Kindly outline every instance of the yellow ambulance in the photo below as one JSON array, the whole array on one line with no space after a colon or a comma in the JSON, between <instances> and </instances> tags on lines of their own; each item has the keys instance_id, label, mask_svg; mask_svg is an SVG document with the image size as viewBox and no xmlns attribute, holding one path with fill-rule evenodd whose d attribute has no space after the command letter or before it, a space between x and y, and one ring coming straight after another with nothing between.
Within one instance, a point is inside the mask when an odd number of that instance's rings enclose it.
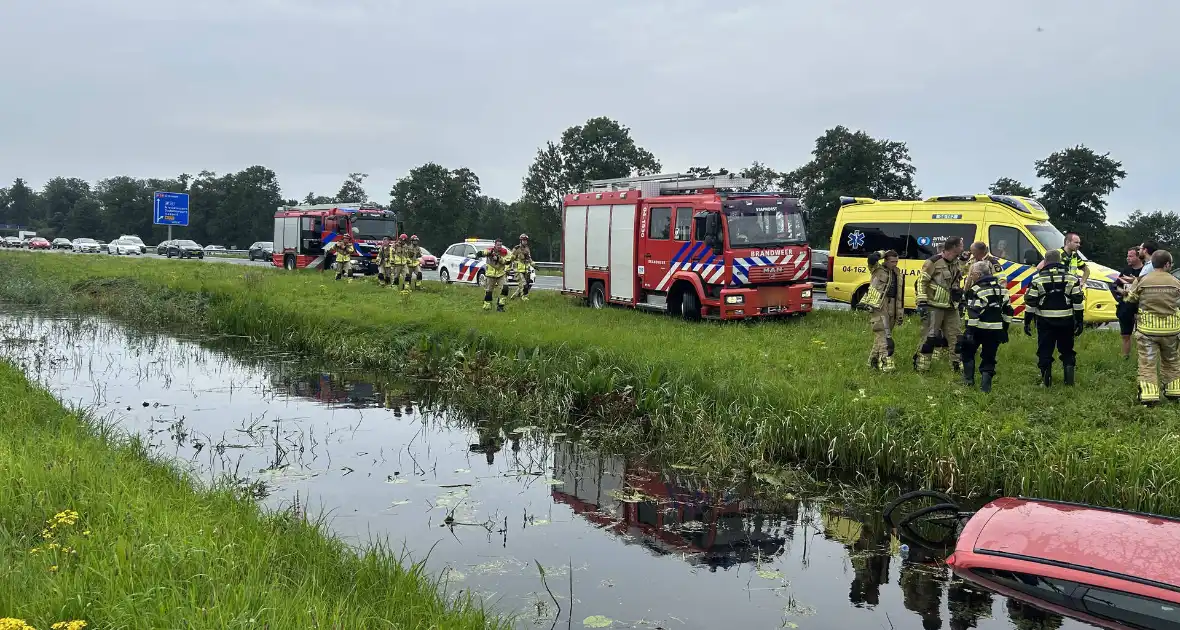
<instances>
[{"instance_id":1,"label":"yellow ambulance","mask_svg":"<svg viewBox=\"0 0 1180 630\"><path fill-rule=\"evenodd\" d=\"M1042 205L1030 198L1004 195L936 196L922 201L879 201L869 198L842 197L830 248L828 298L856 306L867 290L869 280L867 257L869 252L892 249L898 251L908 284L905 294L905 308L914 308L914 284L923 263L939 251L943 242L950 236L962 237L966 249L975 241L987 242L993 255L1002 259L1003 272L1000 276L1007 281L1017 317L1022 316L1024 296L1030 281L1046 251L1063 247L1064 235L1048 221L1048 214ZM1092 323L1116 321L1116 301L1112 292L1112 283L1118 278L1115 270L1089 261L1090 274L1085 288L1086 298L1085 322Z\"/></svg>"}]
</instances>

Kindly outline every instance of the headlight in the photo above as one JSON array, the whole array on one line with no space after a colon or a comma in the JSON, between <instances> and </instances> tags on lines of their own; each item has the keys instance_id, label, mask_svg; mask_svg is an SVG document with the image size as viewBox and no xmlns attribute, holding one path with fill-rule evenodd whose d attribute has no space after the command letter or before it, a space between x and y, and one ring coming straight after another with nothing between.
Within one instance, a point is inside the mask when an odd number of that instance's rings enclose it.
<instances>
[{"instance_id":1,"label":"headlight","mask_svg":"<svg viewBox=\"0 0 1180 630\"><path fill-rule=\"evenodd\" d=\"M1111 287L1109 283L1103 281L1097 280L1086 280L1086 288L1102 291L1110 291Z\"/></svg>"},{"instance_id":2,"label":"headlight","mask_svg":"<svg viewBox=\"0 0 1180 630\"><path fill-rule=\"evenodd\" d=\"M811 298L812 294L812 290L805 290L801 292L801 298L805 299L810 298Z\"/></svg>"},{"instance_id":3,"label":"headlight","mask_svg":"<svg viewBox=\"0 0 1180 630\"><path fill-rule=\"evenodd\" d=\"M731 295L727 296L725 300L726 304L744 304L744 295Z\"/></svg>"}]
</instances>

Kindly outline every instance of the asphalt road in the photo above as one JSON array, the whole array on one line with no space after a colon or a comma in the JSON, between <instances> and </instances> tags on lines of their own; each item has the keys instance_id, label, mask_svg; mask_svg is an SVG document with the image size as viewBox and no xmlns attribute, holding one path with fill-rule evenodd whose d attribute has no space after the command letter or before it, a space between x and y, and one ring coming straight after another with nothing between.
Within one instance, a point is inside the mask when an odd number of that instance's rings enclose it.
<instances>
[{"instance_id":1,"label":"asphalt road","mask_svg":"<svg viewBox=\"0 0 1180 630\"><path fill-rule=\"evenodd\" d=\"M229 264L258 267L274 267L269 261L250 261L244 258L225 256L207 256L203 259L183 260L192 264L209 263ZM562 286L562 276L538 275L533 290L560 290ZM819 309L847 310L848 306L842 303L827 301L826 295L821 289L816 289L814 293L814 308ZM139 256L124 256L130 259L161 259L165 258L154 253L154 249L150 249L150 253ZM423 270L423 279L430 281L439 281L439 275L437 271ZM52 253L64 255L82 255L63 250L52 250ZM103 257L109 254L96 254Z\"/></svg>"}]
</instances>

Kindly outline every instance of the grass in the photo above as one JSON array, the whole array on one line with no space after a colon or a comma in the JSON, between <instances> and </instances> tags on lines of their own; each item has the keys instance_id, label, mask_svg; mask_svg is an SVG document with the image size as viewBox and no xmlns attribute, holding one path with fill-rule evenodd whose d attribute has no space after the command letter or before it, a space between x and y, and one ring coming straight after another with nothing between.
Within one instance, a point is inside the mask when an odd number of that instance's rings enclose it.
<instances>
[{"instance_id":1,"label":"grass","mask_svg":"<svg viewBox=\"0 0 1180 630\"><path fill-rule=\"evenodd\" d=\"M447 603L419 565L407 563L377 544L358 553L325 533L321 525L291 513L263 514L250 499L229 488L201 489L179 471L149 458L142 443L119 435L81 415L67 411L45 391L29 384L18 369L0 361L0 396L6 411L0 430L0 626L6 628L3 617L20 619L41 630L63 621L84 620L90 628L491 628L508 626L465 600Z\"/></svg>"},{"instance_id":2,"label":"grass","mask_svg":"<svg viewBox=\"0 0 1180 630\"><path fill-rule=\"evenodd\" d=\"M973 495L1024 494L1180 515L1180 412L1175 404L1147 411L1134 403L1134 365L1120 358L1116 334L1090 330L1079 339L1078 387L1038 388L1034 343L1014 329L1012 342L1002 348L994 393L990 396L963 388L945 364L923 377L909 371L906 358L917 345L916 321L903 326L897 339L901 370L882 376L865 366L870 339L864 314L820 311L795 320L745 324L686 323L625 309L590 310L563 296L537 290L527 304L513 303L506 314L481 312L478 290L427 283L427 291L404 298L371 282L333 282L327 274L153 261L143 265L96 258L43 259L0 253L8 272L0 281L0 297L67 308L97 310L143 324L235 335L365 369L393 369L442 382L462 404L487 414L546 418L571 430L610 432L620 447L627 444L660 458L707 468L802 463Z\"/></svg>"}]
</instances>

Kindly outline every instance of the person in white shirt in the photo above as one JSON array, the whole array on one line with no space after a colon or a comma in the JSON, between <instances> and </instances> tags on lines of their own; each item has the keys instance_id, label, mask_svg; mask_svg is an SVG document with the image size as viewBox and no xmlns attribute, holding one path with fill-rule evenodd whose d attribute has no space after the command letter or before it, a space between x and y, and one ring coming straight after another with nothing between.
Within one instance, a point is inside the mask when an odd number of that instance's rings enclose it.
<instances>
[{"instance_id":1,"label":"person in white shirt","mask_svg":"<svg viewBox=\"0 0 1180 630\"><path fill-rule=\"evenodd\" d=\"M1149 273L1154 270L1151 260L1152 256L1159 248L1158 243L1153 241L1146 241L1140 247L1140 256L1144 261L1144 265L1140 272L1140 277L1146 276Z\"/></svg>"}]
</instances>

